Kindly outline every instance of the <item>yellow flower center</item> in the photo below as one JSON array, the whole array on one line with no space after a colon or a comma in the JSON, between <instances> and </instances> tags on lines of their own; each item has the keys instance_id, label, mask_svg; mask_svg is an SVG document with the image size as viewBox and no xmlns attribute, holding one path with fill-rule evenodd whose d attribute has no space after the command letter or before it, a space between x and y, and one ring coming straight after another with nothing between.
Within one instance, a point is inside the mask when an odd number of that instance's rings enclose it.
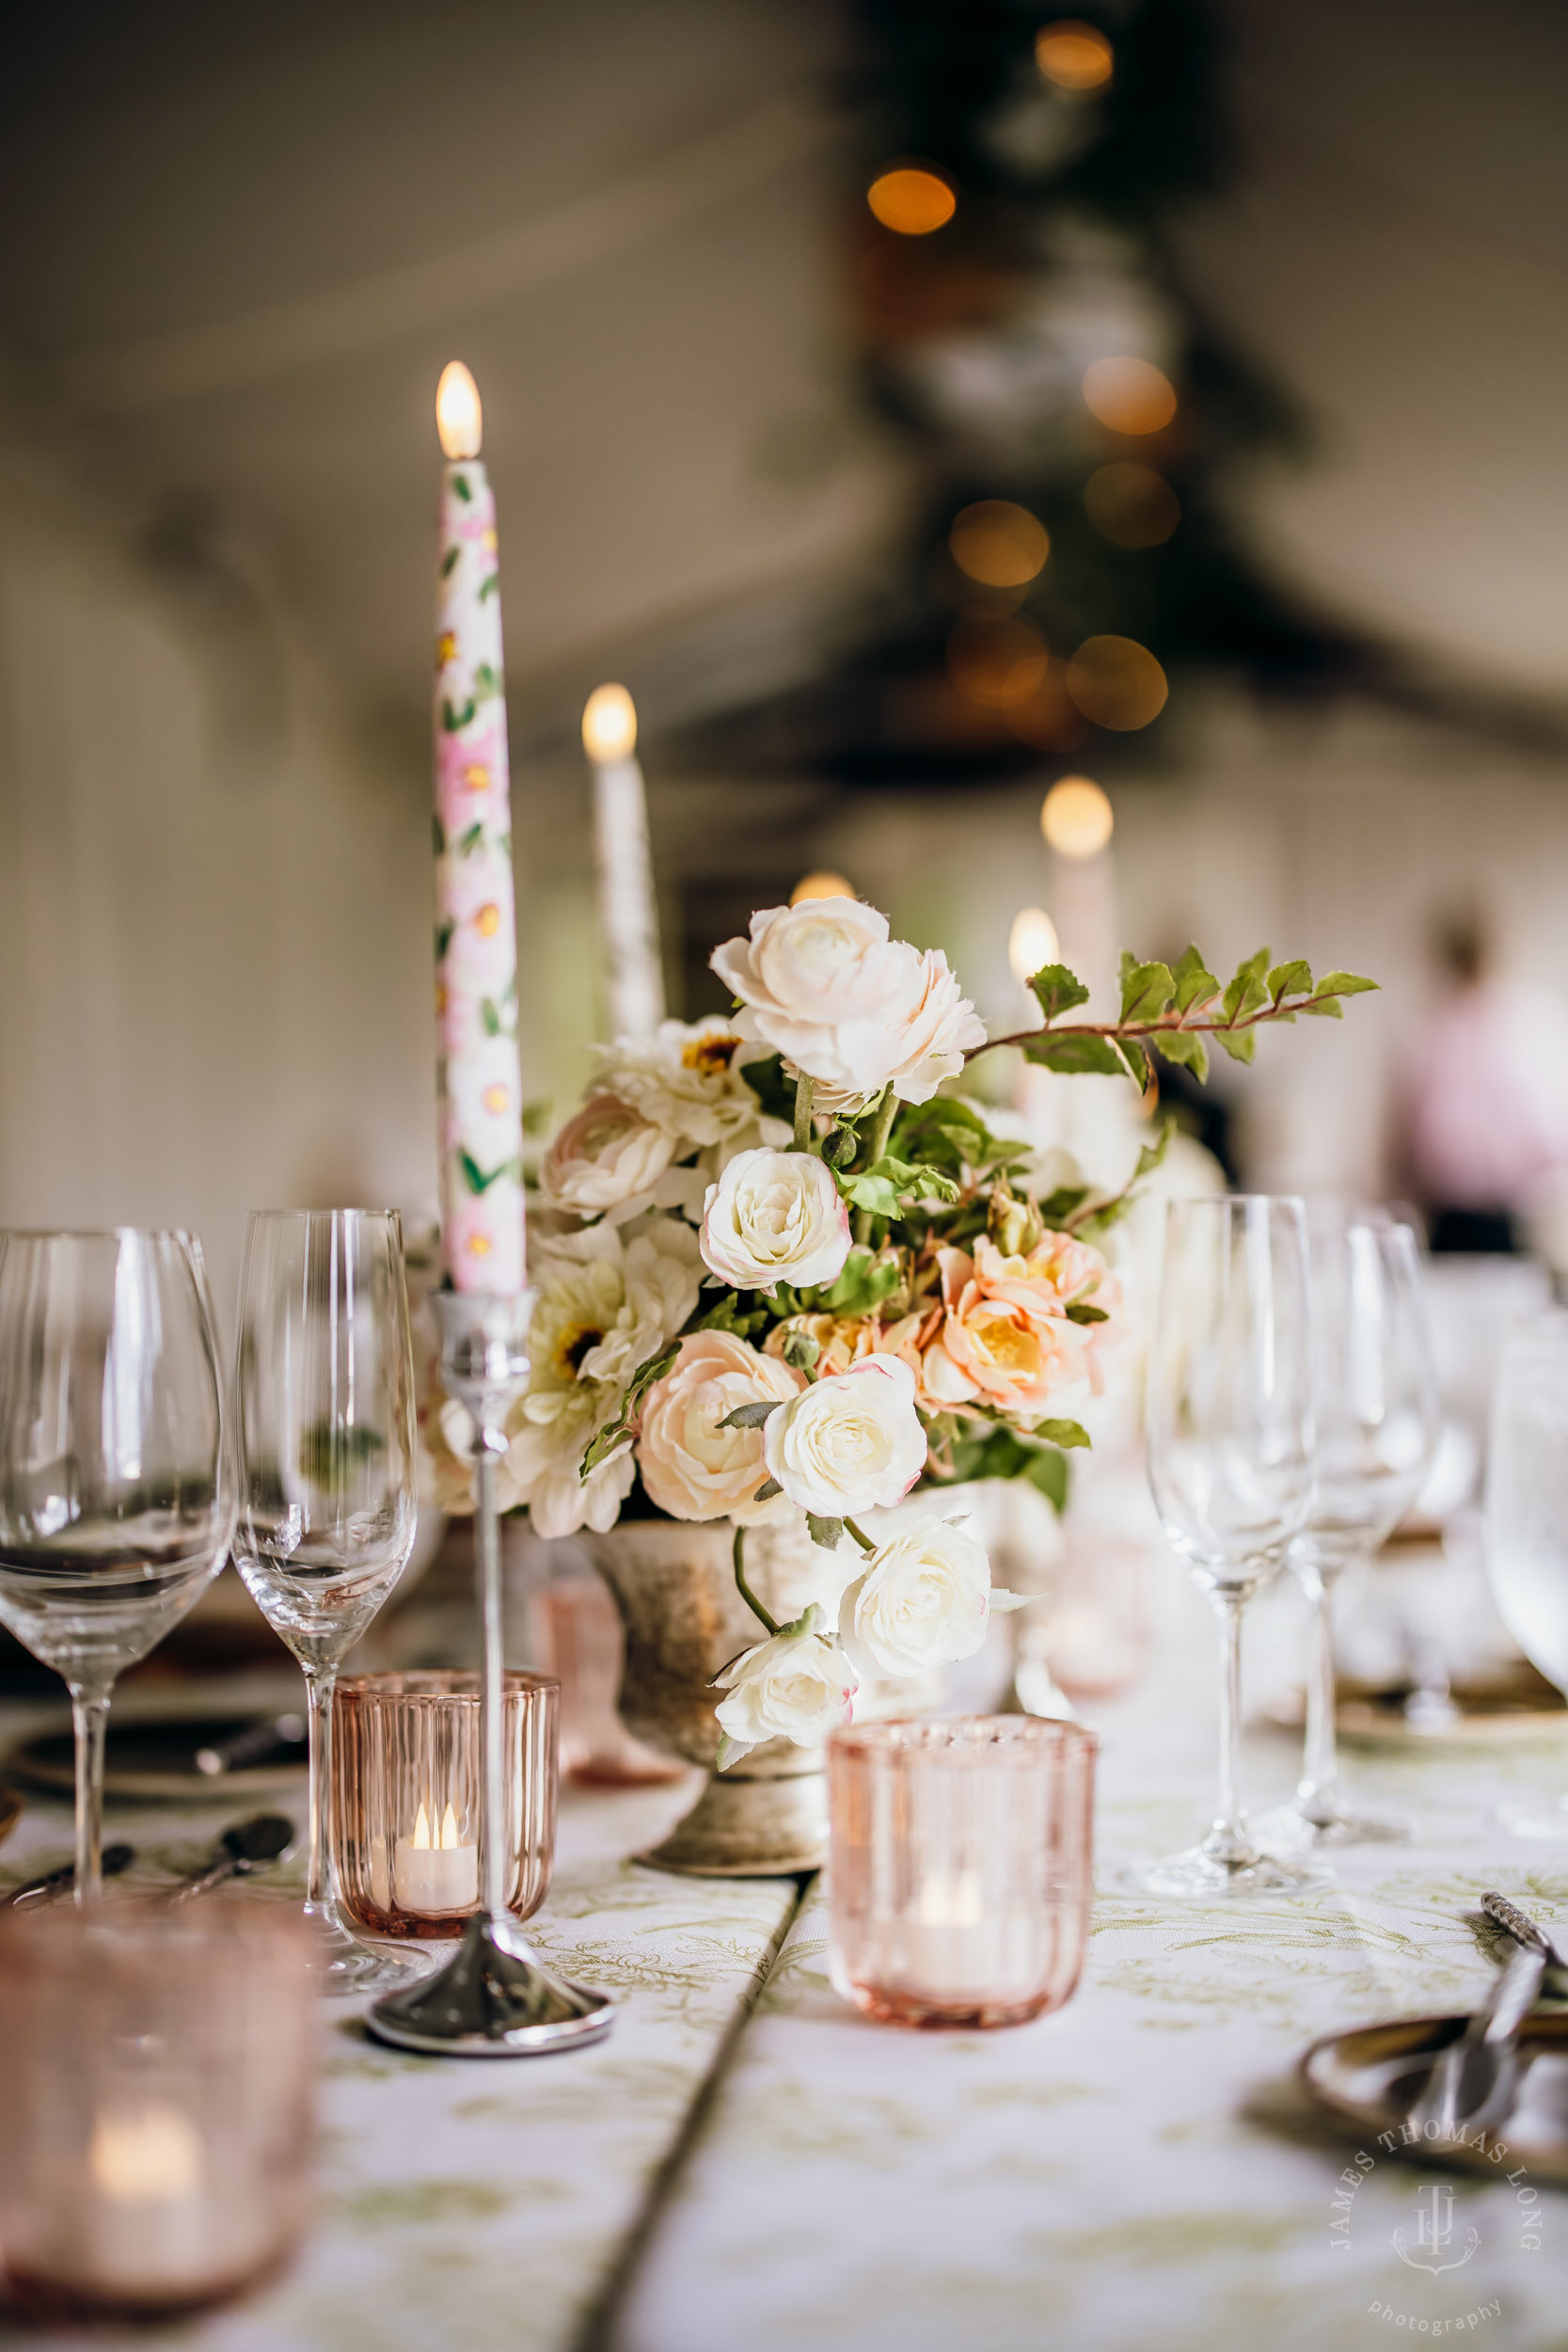
<instances>
[{"instance_id":1,"label":"yellow flower center","mask_svg":"<svg viewBox=\"0 0 1568 2352\"><path fill-rule=\"evenodd\" d=\"M483 792L489 788L490 779L488 769L482 763L473 763L465 767L462 772L462 780L468 789L475 792Z\"/></svg>"},{"instance_id":2,"label":"yellow flower center","mask_svg":"<svg viewBox=\"0 0 1568 2352\"><path fill-rule=\"evenodd\" d=\"M487 939L493 937L499 929L500 914L499 907L494 902L487 902L479 909L474 918L476 927L481 936Z\"/></svg>"},{"instance_id":3,"label":"yellow flower center","mask_svg":"<svg viewBox=\"0 0 1568 2352\"><path fill-rule=\"evenodd\" d=\"M700 1072L705 1075L714 1075L728 1068L741 1042L738 1037L724 1034L708 1036L689 1041L682 1050L682 1067Z\"/></svg>"},{"instance_id":4,"label":"yellow flower center","mask_svg":"<svg viewBox=\"0 0 1568 2352\"><path fill-rule=\"evenodd\" d=\"M590 1324L579 1324L567 1327L562 1333L556 1351L558 1367L568 1378L575 1379L579 1375L583 1359L606 1337L603 1328Z\"/></svg>"},{"instance_id":5,"label":"yellow flower center","mask_svg":"<svg viewBox=\"0 0 1568 2352\"><path fill-rule=\"evenodd\" d=\"M509 1090L504 1085L497 1084L484 1089L482 1099L484 1109L493 1116L500 1116L506 1109L510 1101Z\"/></svg>"},{"instance_id":6,"label":"yellow flower center","mask_svg":"<svg viewBox=\"0 0 1568 2352\"><path fill-rule=\"evenodd\" d=\"M483 1258L491 1253L493 1245L489 1236L483 1232L475 1232L469 1235L467 1244L467 1253L476 1258Z\"/></svg>"}]
</instances>

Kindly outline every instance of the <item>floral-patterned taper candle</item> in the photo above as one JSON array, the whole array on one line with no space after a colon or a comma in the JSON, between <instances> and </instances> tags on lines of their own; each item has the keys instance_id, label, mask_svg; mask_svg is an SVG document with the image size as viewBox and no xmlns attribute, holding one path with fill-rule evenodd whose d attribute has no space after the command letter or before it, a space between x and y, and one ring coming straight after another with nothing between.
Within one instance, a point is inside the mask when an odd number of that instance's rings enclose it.
<instances>
[{"instance_id":1,"label":"floral-patterned taper candle","mask_svg":"<svg viewBox=\"0 0 1568 2352\"><path fill-rule=\"evenodd\" d=\"M515 1295L525 1283L525 1243L515 926L497 532L493 494L481 461L482 411L469 370L454 360L444 369L437 390L437 425L447 462L441 501L436 605L435 739L439 1149L444 1264L455 1289Z\"/></svg>"},{"instance_id":2,"label":"floral-patterned taper candle","mask_svg":"<svg viewBox=\"0 0 1568 2352\"><path fill-rule=\"evenodd\" d=\"M635 754L638 721L630 693L620 684L604 684L590 694L582 718L582 739L593 769L594 834L600 931L608 986L610 1029L612 1037L652 1037L666 1013L657 904L653 882L644 779Z\"/></svg>"}]
</instances>

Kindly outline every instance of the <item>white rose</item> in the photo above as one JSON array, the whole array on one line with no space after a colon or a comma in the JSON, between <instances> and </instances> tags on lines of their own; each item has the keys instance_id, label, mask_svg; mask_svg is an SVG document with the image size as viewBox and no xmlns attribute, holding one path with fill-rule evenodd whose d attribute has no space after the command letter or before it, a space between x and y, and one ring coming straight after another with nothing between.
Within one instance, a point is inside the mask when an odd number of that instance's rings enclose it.
<instances>
[{"instance_id":1,"label":"white rose","mask_svg":"<svg viewBox=\"0 0 1568 2352\"><path fill-rule=\"evenodd\" d=\"M898 1502L919 1477L927 1461L927 1438L915 1408L915 1377L910 1366L895 1356L878 1355L863 1359L845 1373L820 1379L771 1414L765 1426L766 1467L791 1502L820 1518L845 1517Z\"/></svg>"},{"instance_id":2,"label":"white rose","mask_svg":"<svg viewBox=\"0 0 1568 2352\"><path fill-rule=\"evenodd\" d=\"M852 898L832 898L758 912L752 919L749 939L733 939L714 952L711 965L746 1007L737 1026L773 1047L823 1088L823 1107L861 1106L892 1081L901 1100L927 1101L941 1079L961 1069L964 1048L984 1043L984 1031L940 951L923 954L908 943L891 941L886 917Z\"/></svg>"},{"instance_id":3,"label":"white rose","mask_svg":"<svg viewBox=\"0 0 1568 2352\"><path fill-rule=\"evenodd\" d=\"M863 1676L912 1676L972 1656L984 1641L990 1609L1021 1606L1012 1595L991 1592L989 1560L982 1545L960 1527L940 1521L928 1521L890 1538L866 1558L863 1573L847 1587L840 1605L839 1634L848 1657Z\"/></svg>"},{"instance_id":4,"label":"white rose","mask_svg":"<svg viewBox=\"0 0 1568 2352\"><path fill-rule=\"evenodd\" d=\"M799 1629L786 1629L740 1655L715 1681L729 1693L714 1709L722 1735L720 1769L770 1738L783 1737L805 1746L820 1744L834 1728L849 1721L859 1677L840 1648L817 1631L821 1611L812 1609Z\"/></svg>"},{"instance_id":5,"label":"white rose","mask_svg":"<svg viewBox=\"0 0 1568 2352\"><path fill-rule=\"evenodd\" d=\"M641 1194L651 1195L673 1155L674 1140L626 1101L612 1093L599 1091L562 1128L546 1153L540 1173L540 1191L546 1204L590 1217L618 1207Z\"/></svg>"},{"instance_id":6,"label":"white rose","mask_svg":"<svg viewBox=\"0 0 1568 2352\"><path fill-rule=\"evenodd\" d=\"M782 1280L801 1288L832 1281L843 1269L850 1248L850 1221L831 1170L815 1155L763 1148L742 1152L729 1162L706 1196L700 1247L704 1261L713 1273L740 1287L771 1291Z\"/></svg>"}]
</instances>

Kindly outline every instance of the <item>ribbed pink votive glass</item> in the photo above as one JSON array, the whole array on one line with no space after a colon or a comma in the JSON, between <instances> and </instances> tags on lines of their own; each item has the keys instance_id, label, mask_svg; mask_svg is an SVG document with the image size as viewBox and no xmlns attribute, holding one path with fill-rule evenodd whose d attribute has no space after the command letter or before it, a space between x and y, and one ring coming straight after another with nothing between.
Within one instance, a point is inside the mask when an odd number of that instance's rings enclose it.
<instances>
[{"instance_id":1,"label":"ribbed pink votive glass","mask_svg":"<svg viewBox=\"0 0 1568 2352\"><path fill-rule=\"evenodd\" d=\"M842 1996L877 2020L913 2026L988 2027L1020 2023L1066 2003L1076 1985L1084 1959L1091 1897L1095 1736L1073 1723L1019 1715L924 1722L881 1721L835 1732L827 1746L831 1813L831 1979Z\"/></svg>"}]
</instances>

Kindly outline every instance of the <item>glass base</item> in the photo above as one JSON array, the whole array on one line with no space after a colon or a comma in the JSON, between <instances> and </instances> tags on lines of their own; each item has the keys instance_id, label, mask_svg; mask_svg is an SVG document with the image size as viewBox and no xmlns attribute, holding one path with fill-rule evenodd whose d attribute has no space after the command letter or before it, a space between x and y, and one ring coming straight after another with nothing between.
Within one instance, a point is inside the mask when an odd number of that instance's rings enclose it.
<instances>
[{"instance_id":1,"label":"glass base","mask_svg":"<svg viewBox=\"0 0 1568 2352\"><path fill-rule=\"evenodd\" d=\"M1326 1820L1310 1820L1297 1804L1280 1805L1253 1820L1250 1826L1258 1845L1268 1854L1294 1856L1322 1850L1366 1844L1410 1842L1414 1836L1414 1824L1403 1817L1364 1814L1345 1808L1337 1803Z\"/></svg>"},{"instance_id":2,"label":"glass base","mask_svg":"<svg viewBox=\"0 0 1568 2352\"><path fill-rule=\"evenodd\" d=\"M1536 1841L1568 1842L1568 1795L1555 1805L1504 1804L1497 1809L1497 1819L1513 1836Z\"/></svg>"},{"instance_id":3,"label":"glass base","mask_svg":"<svg viewBox=\"0 0 1568 2352\"><path fill-rule=\"evenodd\" d=\"M1191 1900L1225 1900L1258 1896L1291 1895L1319 1891L1334 1883L1331 1869L1308 1861L1290 1862L1249 1846L1232 1853L1207 1840L1174 1855L1123 1872L1122 1883L1132 1891L1157 1897Z\"/></svg>"},{"instance_id":4,"label":"glass base","mask_svg":"<svg viewBox=\"0 0 1568 2352\"><path fill-rule=\"evenodd\" d=\"M323 1994L332 1997L366 1994L408 1988L435 1970L442 1955L427 1947L372 1945L352 1934L332 1910L307 1903L303 1914L311 1930L307 1955L307 1970Z\"/></svg>"}]
</instances>

